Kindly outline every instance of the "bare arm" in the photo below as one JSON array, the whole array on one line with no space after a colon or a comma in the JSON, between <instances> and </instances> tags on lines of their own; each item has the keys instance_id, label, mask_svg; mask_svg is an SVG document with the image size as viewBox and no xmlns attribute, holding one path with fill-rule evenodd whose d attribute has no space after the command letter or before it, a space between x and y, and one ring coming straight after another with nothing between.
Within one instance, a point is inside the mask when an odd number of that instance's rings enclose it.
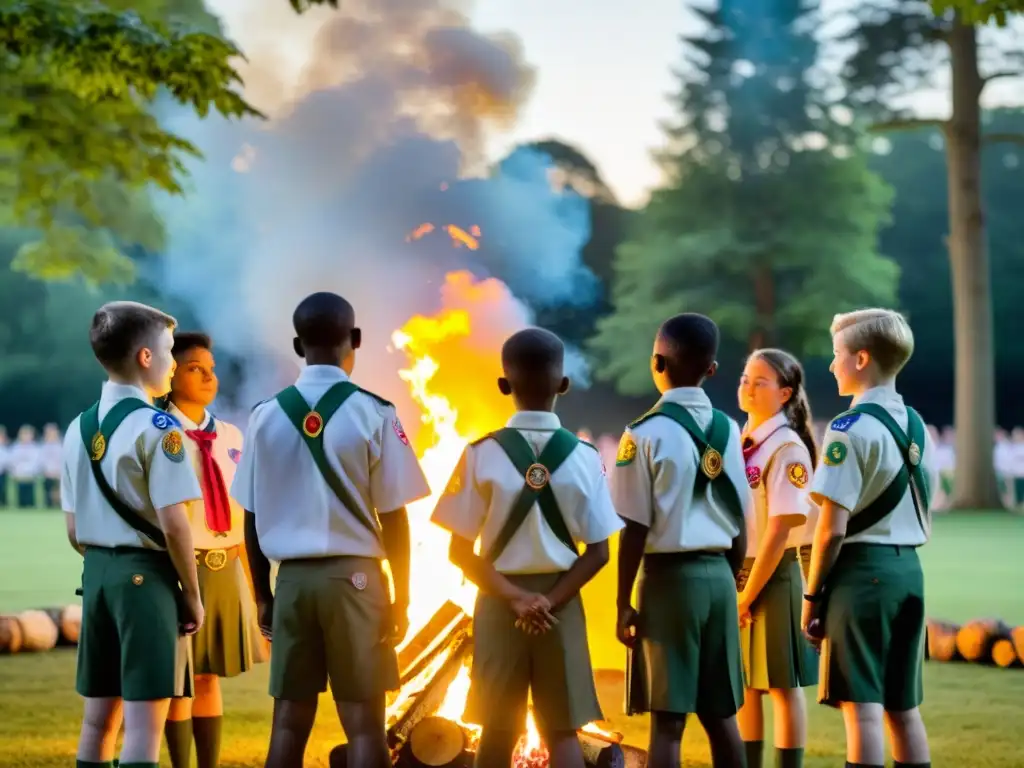
<instances>
[{"instance_id":1,"label":"bare arm","mask_svg":"<svg viewBox=\"0 0 1024 768\"><path fill-rule=\"evenodd\" d=\"M80 554L84 556L85 551L85 547L79 544L76 533L76 527L75 514L65 511L66 529L68 540L72 547Z\"/></svg>"},{"instance_id":2,"label":"bare arm","mask_svg":"<svg viewBox=\"0 0 1024 768\"><path fill-rule=\"evenodd\" d=\"M244 524L245 546L255 597L258 603L266 604L272 601L272 593L270 580L271 564L261 549L257 534L255 513L245 509Z\"/></svg>"},{"instance_id":3,"label":"bare arm","mask_svg":"<svg viewBox=\"0 0 1024 768\"><path fill-rule=\"evenodd\" d=\"M751 571L743 590L743 599L749 604L754 602L776 569L784 554L790 530L802 524L806 518L800 515L769 516L765 532L758 548Z\"/></svg>"},{"instance_id":4,"label":"bare arm","mask_svg":"<svg viewBox=\"0 0 1024 768\"><path fill-rule=\"evenodd\" d=\"M585 552L573 564L570 568L558 581L546 597L554 610L559 609L579 593L582 588L607 564L610 558L608 540L587 545Z\"/></svg>"},{"instance_id":5,"label":"bare arm","mask_svg":"<svg viewBox=\"0 0 1024 768\"><path fill-rule=\"evenodd\" d=\"M635 581L643 556L649 528L632 520L624 519L625 527L620 534L618 558L618 579L617 602L619 612L632 606L632 594Z\"/></svg>"},{"instance_id":6,"label":"bare arm","mask_svg":"<svg viewBox=\"0 0 1024 768\"><path fill-rule=\"evenodd\" d=\"M449 555L451 562L462 570L465 575L484 592L509 602L526 597L528 593L516 586L494 568L492 563L476 554L474 550L474 542L452 533Z\"/></svg>"},{"instance_id":7,"label":"bare arm","mask_svg":"<svg viewBox=\"0 0 1024 768\"><path fill-rule=\"evenodd\" d=\"M403 611L408 608L409 602L410 561L411 551L409 522L406 508L402 507L396 510L379 515L382 531L383 544L387 557L392 576L395 595L395 605Z\"/></svg>"},{"instance_id":8,"label":"bare arm","mask_svg":"<svg viewBox=\"0 0 1024 768\"><path fill-rule=\"evenodd\" d=\"M741 524L739 534L732 541L732 545L726 553L726 557L734 576L737 576L742 568L746 555L748 544L746 526Z\"/></svg>"},{"instance_id":9,"label":"bare arm","mask_svg":"<svg viewBox=\"0 0 1024 768\"><path fill-rule=\"evenodd\" d=\"M185 503L180 503L156 509L156 512L160 526L166 539L167 549L180 581L185 596L198 598L199 590L196 561L190 525Z\"/></svg>"},{"instance_id":10,"label":"bare arm","mask_svg":"<svg viewBox=\"0 0 1024 768\"><path fill-rule=\"evenodd\" d=\"M849 510L823 497L820 501L820 516L815 529L808 580L808 594L813 595L820 594L826 580L838 557L845 538L850 515Z\"/></svg>"}]
</instances>

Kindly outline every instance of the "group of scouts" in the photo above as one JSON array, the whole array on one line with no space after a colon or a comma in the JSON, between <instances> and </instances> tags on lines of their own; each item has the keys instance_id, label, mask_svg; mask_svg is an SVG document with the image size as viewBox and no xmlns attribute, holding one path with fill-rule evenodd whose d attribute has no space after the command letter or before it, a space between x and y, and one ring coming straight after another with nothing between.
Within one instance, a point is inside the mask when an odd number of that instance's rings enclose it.
<instances>
[{"instance_id":1,"label":"group of scouts","mask_svg":"<svg viewBox=\"0 0 1024 768\"><path fill-rule=\"evenodd\" d=\"M822 451L814 444L800 363L784 351L764 349L749 356L738 389L744 429L712 406L701 385L717 371L718 328L704 315L684 314L668 319L657 332L650 368L661 399L623 434L610 483L597 449L562 427L553 409L569 388L558 337L536 327L516 333L502 347L500 388L518 411L507 424L466 447L430 519L451 533L450 559L480 588L473 618L474 648L465 719L482 727L475 764L481 768L508 767L531 705L554 768L584 767L577 729L602 717L590 661L581 590L609 561L609 538L619 531L617 636L628 647L627 710L651 713L649 766L679 766L686 715L694 712L708 735L714 766L760 768L763 760L763 695L772 700L776 766L801 767L807 734L803 688L819 683L819 701L842 709L847 735L847 766L885 766L883 731L889 730L896 767L931 766L921 714L924 627L922 571L915 549L929 538L932 444L917 413L898 396L893 381L914 350L912 333L900 314L875 308L837 316L831 327L838 392L853 399L852 408L831 422ZM358 386L350 378L362 337L351 304L333 293L316 293L303 300L293 315L295 353L307 363L294 385L254 407L245 437L206 410L218 392L210 339L200 334L175 332L173 317L130 301L107 304L94 315L90 335L94 353L109 375L98 402L72 423L65 440L62 497L71 545L84 555L77 691L86 699L77 766L111 766L122 720L121 768L156 768L164 733L174 768L189 766L194 745L199 768L217 766L222 712L219 678L238 675L262 659L268 639L274 712L266 766L301 768L320 695L329 685L348 744L347 765L360 768L391 766L386 738L385 695L400 683L395 649L408 630L410 536L406 505L430 495L429 488L393 405ZM271 561L280 565L272 590Z\"/></svg>"}]
</instances>

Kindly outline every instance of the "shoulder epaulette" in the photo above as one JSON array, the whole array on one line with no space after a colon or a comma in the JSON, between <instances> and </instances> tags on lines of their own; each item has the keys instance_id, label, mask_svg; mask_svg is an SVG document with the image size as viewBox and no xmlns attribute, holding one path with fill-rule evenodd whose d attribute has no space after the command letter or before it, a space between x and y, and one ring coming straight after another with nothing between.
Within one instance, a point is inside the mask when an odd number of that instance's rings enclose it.
<instances>
[{"instance_id":1,"label":"shoulder epaulette","mask_svg":"<svg viewBox=\"0 0 1024 768\"><path fill-rule=\"evenodd\" d=\"M379 396L374 393L362 388L357 386L358 391L372 398L377 401L381 405L388 407L394 407L393 403Z\"/></svg>"},{"instance_id":2,"label":"shoulder epaulette","mask_svg":"<svg viewBox=\"0 0 1024 768\"><path fill-rule=\"evenodd\" d=\"M484 435L470 442L469 444L474 447L493 437L493 432Z\"/></svg>"},{"instance_id":3,"label":"shoulder epaulette","mask_svg":"<svg viewBox=\"0 0 1024 768\"><path fill-rule=\"evenodd\" d=\"M660 414L660 413L656 408L652 408L638 418L627 425L629 429L633 428Z\"/></svg>"},{"instance_id":4,"label":"shoulder epaulette","mask_svg":"<svg viewBox=\"0 0 1024 768\"><path fill-rule=\"evenodd\" d=\"M597 452L600 452L596 445L585 440L578 438L578 442L583 445L587 446Z\"/></svg>"}]
</instances>

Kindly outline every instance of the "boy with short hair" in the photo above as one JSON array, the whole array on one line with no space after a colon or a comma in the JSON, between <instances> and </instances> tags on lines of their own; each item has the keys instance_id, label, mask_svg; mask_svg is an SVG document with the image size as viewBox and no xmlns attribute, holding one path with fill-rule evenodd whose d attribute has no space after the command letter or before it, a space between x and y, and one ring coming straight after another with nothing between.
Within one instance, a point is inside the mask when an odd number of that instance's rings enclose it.
<instances>
[{"instance_id":1,"label":"boy with short hair","mask_svg":"<svg viewBox=\"0 0 1024 768\"><path fill-rule=\"evenodd\" d=\"M70 543L85 556L82 583L83 614L78 647L77 691L86 699L77 767L111 766L123 703L125 734L120 759L120 768L157 768L165 715L172 697L192 695L187 634L192 634L204 623L186 504L202 496L192 465L185 460L184 437L175 420L152 406L152 399L168 391L175 364L171 353L174 318L152 307L132 302L112 302L101 307L94 316L89 336L94 354L109 376L99 401L72 422L65 437L61 495Z\"/></svg>"},{"instance_id":2,"label":"boy with short hair","mask_svg":"<svg viewBox=\"0 0 1024 768\"><path fill-rule=\"evenodd\" d=\"M714 408L701 386L717 369L718 329L712 320L699 314L684 313L664 321L656 337L651 364L654 382L662 396L653 409L625 429L612 478L612 494L618 514L627 521L619 545L618 637L632 651L627 698L629 714L651 711L650 767L679 766L682 737L688 713L696 713L708 736L715 768L744 766L745 754L735 717L744 699L744 679L738 622L736 578L746 553L747 529L753 517L738 424ZM642 561L644 570L639 587L639 614L632 606L633 586Z\"/></svg>"},{"instance_id":3,"label":"boy with short hair","mask_svg":"<svg viewBox=\"0 0 1024 768\"><path fill-rule=\"evenodd\" d=\"M250 419L245 448L232 487L232 495L245 510L245 541L256 597L261 630L271 639L270 692L275 701L267 768L292 768L301 764L316 713L318 698L329 682L347 739L349 765L378 768L391 765L386 739L385 693L399 686L396 646L407 631L410 543L406 505L429 495L429 487L392 404L356 386L349 378L361 340L352 306L340 296L322 291L304 299L293 314L295 352L307 362L295 385L255 407ZM381 560L388 559L394 583L394 604L390 598ZM270 592L270 558L280 563L275 593Z\"/></svg>"},{"instance_id":4,"label":"boy with short hair","mask_svg":"<svg viewBox=\"0 0 1024 768\"><path fill-rule=\"evenodd\" d=\"M536 720L554 768L583 768L584 763L576 729L602 717L593 679L580 589L608 562L608 538L623 526L611 504L602 463L596 449L562 427L553 407L558 396L568 391L569 381L563 374L564 346L556 335L533 327L510 336L501 349L504 375L497 383L502 394L513 398L517 411L505 427L468 445L430 519L452 533L450 559L480 588L474 613L474 655L465 719L483 727L475 764L480 768L509 765L519 734L525 729L527 701L531 691ZM481 555L473 552L477 538L481 539ZM578 555L578 542L586 545L585 553Z\"/></svg>"},{"instance_id":5,"label":"boy with short hair","mask_svg":"<svg viewBox=\"0 0 1024 768\"><path fill-rule=\"evenodd\" d=\"M840 395L853 397L853 408L832 421L825 436L823 454L811 484L811 496L821 511L815 534L802 624L811 641L822 644L820 702L842 708L847 730L847 766L881 766L885 765L883 722L888 726L896 766L922 768L930 765L928 739L918 708L923 698L922 676L925 633L923 576L916 548L928 541L931 527L929 505L937 480L934 471L935 449L921 418L895 390L895 377L913 354L913 334L902 315L886 309L867 309L835 316L831 328L834 356L831 366Z\"/></svg>"}]
</instances>

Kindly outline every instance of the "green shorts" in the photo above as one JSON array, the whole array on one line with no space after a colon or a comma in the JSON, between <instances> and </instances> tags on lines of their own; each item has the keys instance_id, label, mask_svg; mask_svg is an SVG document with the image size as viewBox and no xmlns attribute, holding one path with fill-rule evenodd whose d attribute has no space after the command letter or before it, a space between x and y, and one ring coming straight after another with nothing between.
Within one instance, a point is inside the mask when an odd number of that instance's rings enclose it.
<instances>
[{"instance_id":1,"label":"green shorts","mask_svg":"<svg viewBox=\"0 0 1024 768\"><path fill-rule=\"evenodd\" d=\"M128 701L147 701L192 695L191 645L188 638L180 635L179 620L181 595L177 573L167 553L137 548L110 548L88 547L85 552L82 585L83 611L79 638L76 691L86 698L120 697Z\"/></svg>"},{"instance_id":2,"label":"green shorts","mask_svg":"<svg viewBox=\"0 0 1024 768\"><path fill-rule=\"evenodd\" d=\"M325 691L329 682L335 701L356 702L369 701L399 687L397 656L390 640L390 596L380 560L366 557L330 557L285 561L280 564L275 592L271 650L270 693L275 699L308 700Z\"/></svg>"},{"instance_id":3,"label":"green shorts","mask_svg":"<svg viewBox=\"0 0 1024 768\"><path fill-rule=\"evenodd\" d=\"M642 654L632 654L638 663L631 673L643 694L630 697L637 711L652 711L679 714L696 713L718 718L730 717L736 713L744 700L744 681L737 615L736 581L723 553L706 552L646 554L639 589L639 613L638 634Z\"/></svg>"},{"instance_id":4,"label":"green shorts","mask_svg":"<svg viewBox=\"0 0 1024 768\"><path fill-rule=\"evenodd\" d=\"M542 635L530 635L515 627L515 614L503 600L480 592L477 598L473 621L474 645L470 687L464 717L466 721L487 728L518 731L525 728L528 696L532 697L533 709L539 729L548 732L576 730L589 722L602 719L591 664L583 605L578 595L555 613L559 623ZM510 581L523 589L540 594L549 593L562 574L506 575Z\"/></svg>"},{"instance_id":5,"label":"green shorts","mask_svg":"<svg viewBox=\"0 0 1024 768\"><path fill-rule=\"evenodd\" d=\"M839 557L827 580L824 613L825 639L822 645L819 702L834 706L842 702L882 704L887 711L906 711L919 706L924 698L922 677L925 641L924 589L922 568L915 548L903 546L863 544L846 544L841 548Z\"/></svg>"},{"instance_id":6,"label":"green shorts","mask_svg":"<svg viewBox=\"0 0 1024 768\"><path fill-rule=\"evenodd\" d=\"M205 613L204 625L192 639L196 675L216 675L220 677L234 677L246 671L264 659L261 645L263 641L256 618L256 607L240 560L236 558L227 563L223 569L214 571L201 562L197 567L200 591Z\"/></svg>"},{"instance_id":7,"label":"green shorts","mask_svg":"<svg viewBox=\"0 0 1024 768\"><path fill-rule=\"evenodd\" d=\"M800 625L802 604L803 584L796 549L787 549L776 569L752 606L750 624L739 631L748 688L760 691L800 688L818 684L818 656L802 633Z\"/></svg>"}]
</instances>

